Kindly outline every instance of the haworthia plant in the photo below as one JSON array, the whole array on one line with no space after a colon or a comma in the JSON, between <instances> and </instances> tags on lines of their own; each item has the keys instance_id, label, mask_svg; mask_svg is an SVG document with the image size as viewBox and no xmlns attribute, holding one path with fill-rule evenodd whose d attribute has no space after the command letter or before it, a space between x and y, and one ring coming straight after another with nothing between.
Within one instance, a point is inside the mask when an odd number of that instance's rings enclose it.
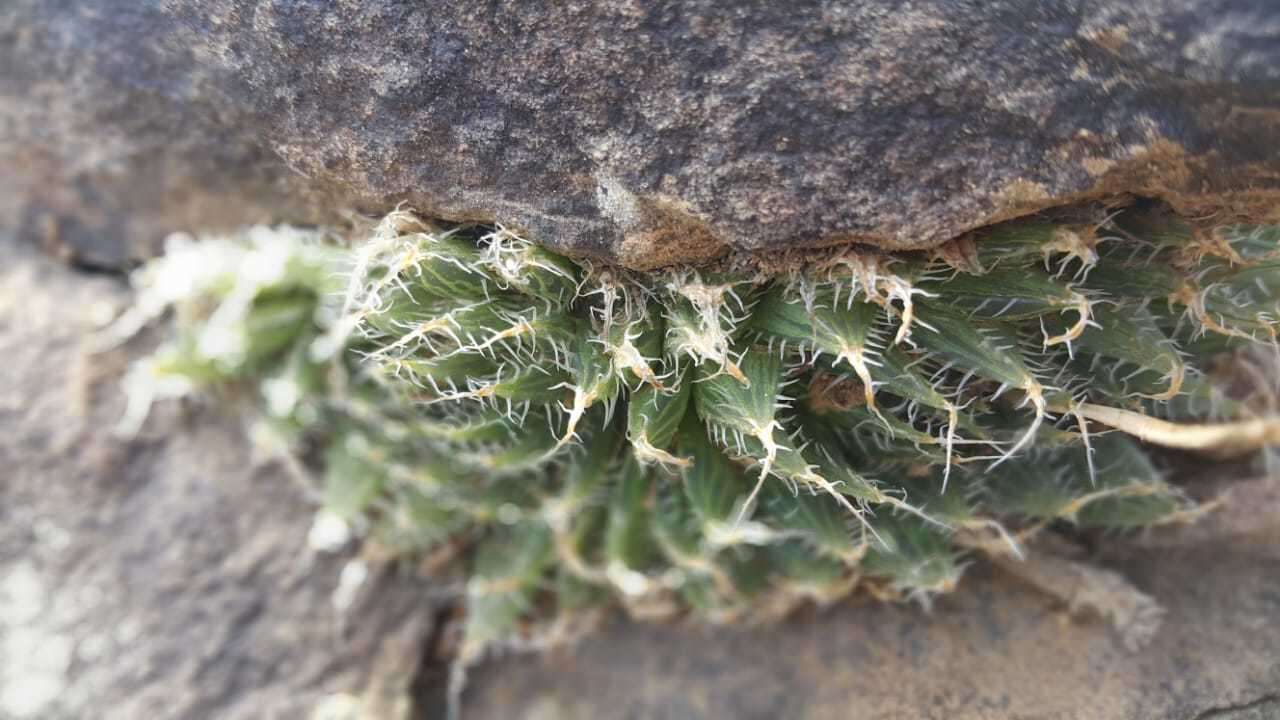
<instances>
[{"instance_id":1,"label":"haworthia plant","mask_svg":"<svg viewBox=\"0 0 1280 720\"><path fill-rule=\"evenodd\" d=\"M1153 445L1249 454L1280 442L1280 428L1267 403L1233 392L1214 374L1257 351L1274 352L1280 321L1280 231L1230 226L1205 233L1158 215L1131 211L1095 231L1039 221L1013 223L934 252L888 254L848 251L774 275L683 269L639 275L568 260L498 227L436 228L398 211L350 249L291 232L256 230L242 238L179 244L139 273L139 305L119 325L126 334L173 307L176 336L131 376L136 400L203 387L250 388L265 419L297 448L323 448L324 498L331 511L400 553L424 553L447 543L469 570L464 653L468 658L543 621L613 602L649 618L688 610L714 621L777 616L800 602L830 602L864 586L880 597L928 599L955 586L971 554L1012 552L1034 532L1070 525L1119 530L1192 519L1197 506L1163 476Z\"/></svg>"}]
</instances>

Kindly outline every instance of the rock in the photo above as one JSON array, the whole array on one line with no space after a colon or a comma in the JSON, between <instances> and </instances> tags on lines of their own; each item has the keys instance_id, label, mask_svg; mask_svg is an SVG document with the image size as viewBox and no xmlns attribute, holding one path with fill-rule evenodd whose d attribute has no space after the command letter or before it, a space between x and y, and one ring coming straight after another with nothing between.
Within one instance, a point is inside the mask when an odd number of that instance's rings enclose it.
<instances>
[{"instance_id":1,"label":"rock","mask_svg":"<svg viewBox=\"0 0 1280 720\"><path fill-rule=\"evenodd\" d=\"M440 218L506 223L551 246L640 268L708 258L729 250L781 249L860 241L892 247L928 247L975 227L1051 206L1134 194L1161 198L1188 215L1275 220L1280 192L1280 5L1252 0L1119 0L959 3L952 0L776 3L662 2L513 3L268 1L8 0L0 18L0 217L82 263L115 268L154 251L159 237L171 230L214 229L267 219L332 223L346 208L380 213L403 201Z\"/></svg>"},{"instance_id":2,"label":"rock","mask_svg":"<svg viewBox=\"0 0 1280 720\"><path fill-rule=\"evenodd\" d=\"M973 568L958 591L937 601L931 614L913 606L845 605L769 628L716 628L617 624L575 648L540 658L510 656L474 672L463 702L472 720L585 720L591 718L773 719L796 718L859 720L1200 720L1258 720L1280 716L1280 631L1273 619L1280 614L1280 555L1274 505L1271 533L1170 550L1137 549L1117 542L1118 551L1102 560L1154 596L1168 612L1150 645L1134 653L1098 618L1071 619L1052 600L984 567Z\"/></svg>"},{"instance_id":3,"label":"rock","mask_svg":"<svg viewBox=\"0 0 1280 720\"><path fill-rule=\"evenodd\" d=\"M0 237L0 414L0 720L251 718L347 719L336 712L344 706L363 709L360 720L403 720L409 716L409 688L434 618L424 582L372 569L353 607L342 613L333 605L344 569L361 560L350 553L320 554L308 548L307 537L316 505L275 464L252 462L244 428L235 418L206 412L158 418L132 443L112 436L123 407L115 376L124 364L123 354L83 355L90 324L127 298L124 286L107 278L79 276Z\"/></svg>"}]
</instances>

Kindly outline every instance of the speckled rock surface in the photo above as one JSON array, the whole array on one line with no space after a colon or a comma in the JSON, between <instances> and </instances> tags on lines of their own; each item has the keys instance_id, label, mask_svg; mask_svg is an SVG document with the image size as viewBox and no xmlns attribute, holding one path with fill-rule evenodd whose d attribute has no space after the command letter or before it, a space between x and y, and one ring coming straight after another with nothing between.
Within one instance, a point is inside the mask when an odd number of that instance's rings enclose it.
<instances>
[{"instance_id":1,"label":"speckled rock surface","mask_svg":"<svg viewBox=\"0 0 1280 720\"><path fill-rule=\"evenodd\" d=\"M1046 206L1131 192L1164 198L1188 214L1224 217L1272 213L1280 193L1280 5L1254 0L1110 0L858 2L535 2L487 3L297 0L8 0L0 14L0 221L85 263L115 267L153 251L164 233L273 219L330 222L348 208L380 213L401 200L440 217L504 222L558 248L640 267L703 259L731 249L787 248L858 240L900 247L929 245L980 225Z\"/></svg>"}]
</instances>

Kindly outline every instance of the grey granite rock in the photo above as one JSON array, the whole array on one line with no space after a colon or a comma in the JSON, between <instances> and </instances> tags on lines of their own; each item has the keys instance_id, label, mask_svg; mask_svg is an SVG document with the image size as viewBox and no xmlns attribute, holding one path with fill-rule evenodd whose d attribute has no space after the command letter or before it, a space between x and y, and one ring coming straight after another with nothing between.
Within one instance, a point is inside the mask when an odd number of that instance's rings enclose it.
<instances>
[{"instance_id":1,"label":"grey granite rock","mask_svg":"<svg viewBox=\"0 0 1280 720\"><path fill-rule=\"evenodd\" d=\"M1163 198L1187 214L1255 218L1274 213L1280 193L1280 4L1251 0L1121 0L784 2L449 2L290 0L8 0L0 11L0 218L83 263L115 267L154 251L159 238L171 230L211 229L267 219L331 223L347 208L381 213L402 200L441 218L505 222L557 248L641 267L704 259L732 249L792 248L857 240L895 247L924 247L987 223L1051 206L1130 193Z\"/></svg>"}]
</instances>

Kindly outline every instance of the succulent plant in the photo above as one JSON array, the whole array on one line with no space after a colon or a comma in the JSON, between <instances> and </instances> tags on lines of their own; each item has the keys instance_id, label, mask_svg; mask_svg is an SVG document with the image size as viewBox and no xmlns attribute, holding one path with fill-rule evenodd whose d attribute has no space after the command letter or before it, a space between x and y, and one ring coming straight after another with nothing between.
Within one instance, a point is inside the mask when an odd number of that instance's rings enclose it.
<instances>
[{"instance_id":1,"label":"succulent plant","mask_svg":"<svg viewBox=\"0 0 1280 720\"><path fill-rule=\"evenodd\" d=\"M1153 446L1247 455L1280 441L1280 425L1258 398L1231 393L1232 363L1275 350L1280 322L1280 227L1227 227L1205 232L1161 213L1129 210L1095 228L1037 219L1004 224L929 252L892 253L845 249L796 258L781 272L745 263L638 274L560 256L499 227L435 227L406 212L395 212L350 249L295 234L256 230L247 238L179 244L141 272L139 308L121 322L128 331L176 306L176 338L135 371L134 387L180 393L199 387L248 388L266 420L298 446L321 449L326 507L383 545L410 554L450 545L467 569L464 663L495 643L560 628L587 609L618 603L645 618L689 611L713 621L769 619L805 602L829 603L861 587L883 598L928 599L955 586L972 554L1017 552L1031 534L1063 525L1119 530L1192 520L1198 505L1166 479Z\"/></svg>"}]
</instances>

